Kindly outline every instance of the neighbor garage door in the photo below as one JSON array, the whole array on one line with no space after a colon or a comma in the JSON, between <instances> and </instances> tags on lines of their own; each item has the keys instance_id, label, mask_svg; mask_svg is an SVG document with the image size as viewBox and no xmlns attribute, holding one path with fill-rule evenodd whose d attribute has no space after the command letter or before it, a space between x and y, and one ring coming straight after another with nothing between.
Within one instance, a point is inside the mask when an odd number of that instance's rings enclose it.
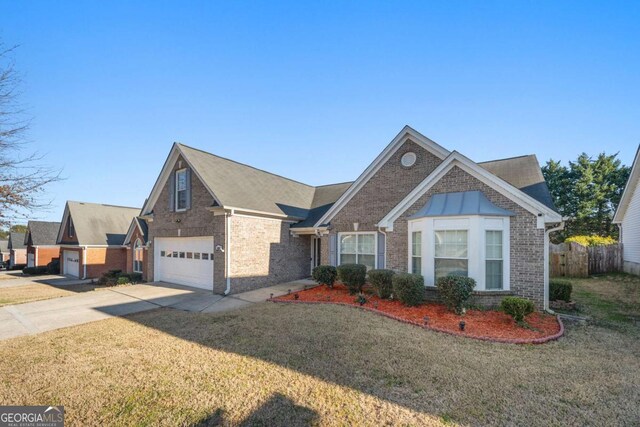
<instances>
[{"instance_id":1,"label":"neighbor garage door","mask_svg":"<svg viewBox=\"0 0 640 427\"><path fill-rule=\"evenodd\" d=\"M154 280L197 287L213 291L213 261L214 243L212 235L207 237L185 238L156 238L154 242Z\"/></svg>"},{"instance_id":2,"label":"neighbor garage door","mask_svg":"<svg viewBox=\"0 0 640 427\"><path fill-rule=\"evenodd\" d=\"M71 276L77 278L79 277L79 252L75 251L63 251L63 270L64 268L63 274Z\"/></svg>"}]
</instances>

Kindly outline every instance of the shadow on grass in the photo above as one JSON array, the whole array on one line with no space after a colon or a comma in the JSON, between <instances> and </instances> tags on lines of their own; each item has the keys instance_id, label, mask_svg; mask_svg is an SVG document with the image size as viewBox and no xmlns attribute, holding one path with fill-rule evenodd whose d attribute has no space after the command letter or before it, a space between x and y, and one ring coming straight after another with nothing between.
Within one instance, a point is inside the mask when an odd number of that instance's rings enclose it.
<instances>
[{"instance_id":1,"label":"shadow on grass","mask_svg":"<svg viewBox=\"0 0 640 427\"><path fill-rule=\"evenodd\" d=\"M318 423L319 419L318 413L309 408L296 404L292 400L281 394L275 393L270 399L263 404L237 425L242 427L265 426L284 426L291 427L315 425ZM223 410L218 409L211 415L193 424L194 427L205 427L227 425L225 419Z\"/></svg>"}]
</instances>

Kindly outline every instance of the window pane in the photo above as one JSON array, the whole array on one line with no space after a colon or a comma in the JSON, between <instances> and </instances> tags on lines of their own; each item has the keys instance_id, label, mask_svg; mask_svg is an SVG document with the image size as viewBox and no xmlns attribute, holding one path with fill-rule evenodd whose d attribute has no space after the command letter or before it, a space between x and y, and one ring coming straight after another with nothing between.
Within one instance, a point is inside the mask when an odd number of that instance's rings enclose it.
<instances>
[{"instance_id":1,"label":"window pane","mask_svg":"<svg viewBox=\"0 0 640 427\"><path fill-rule=\"evenodd\" d=\"M441 277L444 277L449 275L468 276L468 260L452 259L435 259L435 278L436 280Z\"/></svg>"},{"instance_id":2,"label":"window pane","mask_svg":"<svg viewBox=\"0 0 640 427\"><path fill-rule=\"evenodd\" d=\"M494 290L503 288L503 261L499 260L486 260L486 282L485 286L487 290L491 289Z\"/></svg>"},{"instance_id":3,"label":"window pane","mask_svg":"<svg viewBox=\"0 0 640 427\"><path fill-rule=\"evenodd\" d=\"M442 231L435 231L435 256L438 257L467 258L467 230L444 230Z\"/></svg>"},{"instance_id":4,"label":"window pane","mask_svg":"<svg viewBox=\"0 0 640 427\"><path fill-rule=\"evenodd\" d=\"M422 255L421 252L421 232L417 231L419 232L413 232L412 235L412 255L415 257L419 257Z\"/></svg>"},{"instance_id":5,"label":"window pane","mask_svg":"<svg viewBox=\"0 0 640 427\"><path fill-rule=\"evenodd\" d=\"M358 258L358 262L359 264L363 264L367 266L367 270L374 269L375 267L375 255L359 255Z\"/></svg>"},{"instance_id":6,"label":"window pane","mask_svg":"<svg viewBox=\"0 0 640 427\"><path fill-rule=\"evenodd\" d=\"M165 251L161 251L161 252L160 256L163 257L165 256Z\"/></svg>"},{"instance_id":7,"label":"window pane","mask_svg":"<svg viewBox=\"0 0 640 427\"><path fill-rule=\"evenodd\" d=\"M502 231L486 231L486 259L503 259L502 236Z\"/></svg>"},{"instance_id":8,"label":"window pane","mask_svg":"<svg viewBox=\"0 0 640 427\"><path fill-rule=\"evenodd\" d=\"M179 254L179 258L185 258L185 252L180 252Z\"/></svg>"},{"instance_id":9,"label":"window pane","mask_svg":"<svg viewBox=\"0 0 640 427\"><path fill-rule=\"evenodd\" d=\"M196 252L192 255L194 255L194 259L200 259L200 253Z\"/></svg>"},{"instance_id":10,"label":"window pane","mask_svg":"<svg viewBox=\"0 0 640 427\"><path fill-rule=\"evenodd\" d=\"M356 254L356 234L345 234L340 236L340 254Z\"/></svg>"},{"instance_id":11,"label":"window pane","mask_svg":"<svg viewBox=\"0 0 640 427\"><path fill-rule=\"evenodd\" d=\"M176 172L176 176L177 190L179 191L186 190L186 172L187 171L184 170Z\"/></svg>"},{"instance_id":12,"label":"window pane","mask_svg":"<svg viewBox=\"0 0 640 427\"><path fill-rule=\"evenodd\" d=\"M209 256L208 253L202 253L202 260L208 260Z\"/></svg>"},{"instance_id":13,"label":"window pane","mask_svg":"<svg viewBox=\"0 0 640 427\"><path fill-rule=\"evenodd\" d=\"M340 257L340 264L352 264L356 263L356 255L354 254L348 254L342 253Z\"/></svg>"},{"instance_id":14,"label":"window pane","mask_svg":"<svg viewBox=\"0 0 640 427\"><path fill-rule=\"evenodd\" d=\"M422 258L420 257L412 257L412 269L411 273L413 274L417 274L421 275L421 262Z\"/></svg>"},{"instance_id":15,"label":"window pane","mask_svg":"<svg viewBox=\"0 0 640 427\"><path fill-rule=\"evenodd\" d=\"M375 255L375 234L361 234L357 235L358 247L358 254L366 254Z\"/></svg>"}]
</instances>

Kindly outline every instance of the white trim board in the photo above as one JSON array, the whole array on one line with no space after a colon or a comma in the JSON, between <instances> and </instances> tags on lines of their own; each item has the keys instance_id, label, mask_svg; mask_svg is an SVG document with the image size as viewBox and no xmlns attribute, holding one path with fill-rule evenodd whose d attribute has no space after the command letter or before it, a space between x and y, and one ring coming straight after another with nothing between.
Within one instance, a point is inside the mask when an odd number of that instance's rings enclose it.
<instances>
[{"instance_id":1,"label":"white trim board","mask_svg":"<svg viewBox=\"0 0 640 427\"><path fill-rule=\"evenodd\" d=\"M620 200L620 202L617 208L612 222L616 224L620 224L622 223L628 207L631 201L633 195L640 180L640 166L637 165L640 163L640 146L639 146L635 156L630 175Z\"/></svg>"},{"instance_id":2,"label":"white trim board","mask_svg":"<svg viewBox=\"0 0 640 427\"><path fill-rule=\"evenodd\" d=\"M351 185L333 205L316 223L313 227L318 227L325 224L333 218L352 198L380 169L403 144L409 139L427 150L439 158L444 159L451 154L449 151L407 125L396 136L368 167Z\"/></svg>"},{"instance_id":3,"label":"white trim board","mask_svg":"<svg viewBox=\"0 0 640 427\"><path fill-rule=\"evenodd\" d=\"M454 151L426 178L397 205L376 225L384 228L388 231L393 231L394 222L410 207L452 169L457 166L464 171L516 203L538 217L538 228L544 228L545 223L562 223L562 218L559 214L505 181L489 172L461 154Z\"/></svg>"}]
</instances>

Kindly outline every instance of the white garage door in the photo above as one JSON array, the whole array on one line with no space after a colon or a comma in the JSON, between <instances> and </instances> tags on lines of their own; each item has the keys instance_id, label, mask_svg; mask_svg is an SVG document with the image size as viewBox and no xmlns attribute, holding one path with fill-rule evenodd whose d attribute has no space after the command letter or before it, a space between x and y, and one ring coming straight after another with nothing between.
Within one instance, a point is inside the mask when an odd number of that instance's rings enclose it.
<instances>
[{"instance_id":1,"label":"white garage door","mask_svg":"<svg viewBox=\"0 0 640 427\"><path fill-rule=\"evenodd\" d=\"M28 253L27 256L27 267L35 267L35 255L31 253Z\"/></svg>"},{"instance_id":2,"label":"white garage door","mask_svg":"<svg viewBox=\"0 0 640 427\"><path fill-rule=\"evenodd\" d=\"M213 291L213 263L214 241L212 236L185 238L156 238L154 242L154 280L197 287Z\"/></svg>"},{"instance_id":3,"label":"white garage door","mask_svg":"<svg viewBox=\"0 0 640 427\"><path fill-rule=\"evenodd\" d=\"M73 251L63 251L63 270L64 268L63 274L71 276L77 278L79 277L79 252Z\"/></svg>"}]
</instances>

